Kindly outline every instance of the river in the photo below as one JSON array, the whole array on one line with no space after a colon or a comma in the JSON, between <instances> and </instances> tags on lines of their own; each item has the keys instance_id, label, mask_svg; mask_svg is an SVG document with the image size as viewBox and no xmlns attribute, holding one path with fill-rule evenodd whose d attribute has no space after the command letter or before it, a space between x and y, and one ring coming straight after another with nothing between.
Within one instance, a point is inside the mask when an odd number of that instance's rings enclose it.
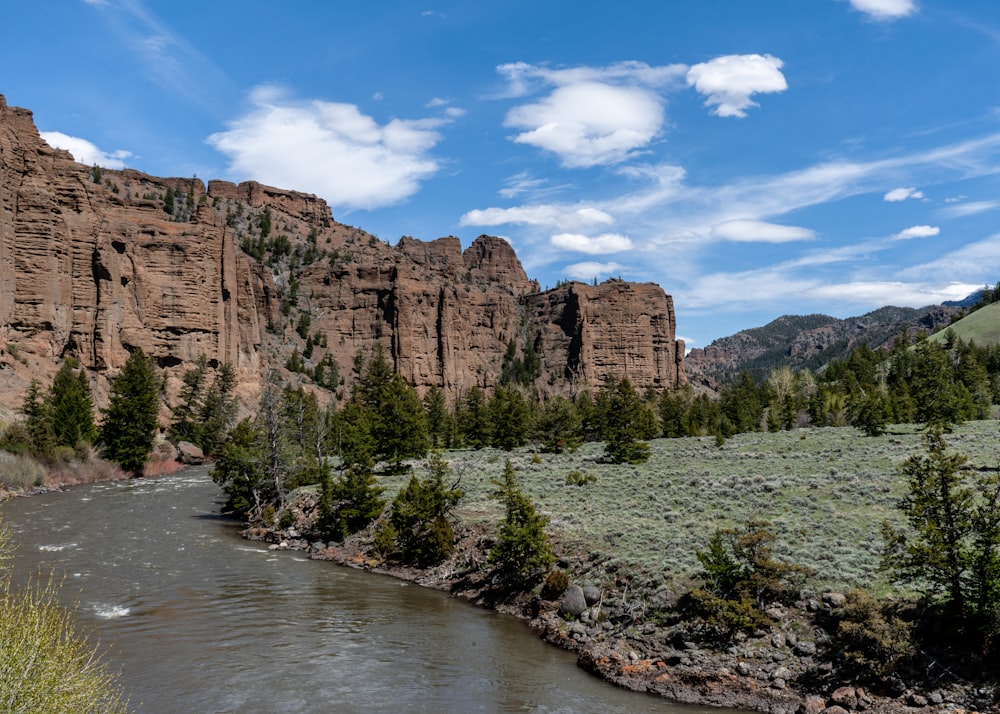
<instances>
[{"instance_id":1,"label":"river","mask_svg":"<svg viewBox=\"0 0 1000 714\"><path fill-rule=\"evenodd\" d=\"M653 697L620 690L576 668L574 656L545 644L521 621L481 610L447 595L393 579L307 559L298 553L270 551L240 538L235 524L218 516L220 493L202 466L168 477L80 486L65 492L15 499L0 506L0 518L14 531L16 577L23 582L29 574L54 572L65 580L61 595L67 604L77 603L81 625L98 639L138 712L173 714L215 713L400 712L658 712L689 714L710 710L672 705Z\"/></svg>"}]
</instances>

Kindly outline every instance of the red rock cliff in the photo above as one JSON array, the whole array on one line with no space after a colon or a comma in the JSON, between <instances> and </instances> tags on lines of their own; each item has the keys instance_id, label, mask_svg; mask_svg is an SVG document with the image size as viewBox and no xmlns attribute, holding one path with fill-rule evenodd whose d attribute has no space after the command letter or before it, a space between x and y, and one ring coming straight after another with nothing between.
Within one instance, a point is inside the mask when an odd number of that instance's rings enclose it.
<instances>
[{"instance_id":1,"label":"red rock cliff","mask_svg":"<svg viewBox=\"0 0 1000 714\"><path fill-rule=\"evenodd\" d=\"M399 372L423 389L436 384L453 398L475 384L488 389L496 383L510 341L523 348L530 340L542 359L541 391L569 393L598 385L606 375L627 376L640 387L672 387L684 382L683 347L674 340L675 320L671 299L659 287L612 281L596 287L573 283L541 294L526 275L508 242L481 235L465 251L454 236L426 242L404 237L393 247L358 229L334 222L328 204L315 196L248 183L152 177L136 171L98 171L75 162L67 152L52 149L40 138L29 111L8 106L0 95L0 365L0 406L17 406L31 377L47 383L62 357L73 354L93 373L99 403L131 348L142 347L167 372L169 396L176 393L181 373L201 354L236 366L244 399L250 404L267 369L284 370L289 357L313 347L306 368L331 355L349 381L354 356L381 344Z\"/></svg>"}]
</instances>

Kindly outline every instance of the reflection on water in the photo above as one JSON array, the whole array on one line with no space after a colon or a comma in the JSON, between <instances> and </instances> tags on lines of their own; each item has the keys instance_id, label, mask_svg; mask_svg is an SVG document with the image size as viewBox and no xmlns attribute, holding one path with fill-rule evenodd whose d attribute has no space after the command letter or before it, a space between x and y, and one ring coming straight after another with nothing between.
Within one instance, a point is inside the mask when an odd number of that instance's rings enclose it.
<instances>
[{"instance_id":1,"label":"reflection on water","mask_svg":"<svg viewBox=\"0 0 1000 714\"><path fill-rule=\"evenodd\" d=\"M578 670L571 655L544 644L519 621L479 610L436 591L303 558L301 554L271 552L240 539L233 524L216 516L219 494L203 467L160 479L101 484L8 502L0 510L18 545L14 564L19 578L53 569L65 577L64 598L78 604L82 624L94 631L117 665L137 711L170 713L221 712L699 712L621 690Z\"/></svg>"}]
</instances>

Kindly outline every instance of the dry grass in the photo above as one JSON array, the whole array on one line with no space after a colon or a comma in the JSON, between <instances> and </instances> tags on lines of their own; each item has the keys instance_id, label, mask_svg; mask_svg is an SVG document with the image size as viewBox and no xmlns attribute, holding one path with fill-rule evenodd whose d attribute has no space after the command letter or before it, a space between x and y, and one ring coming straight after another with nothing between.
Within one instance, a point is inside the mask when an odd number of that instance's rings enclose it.
<instances>
[{"instance_id":1,"label":"dry grass","mask_svg":"<svg viewBox=\"0 0 1000 714\"><path fill-rule=\"evenodd\" d=\"M790 561L815 569L820 583L840 587L888 587L878 569L882 521L903 522L896 506L905 486L895 467L922 448L918 427L897 425L890 434L872 439L851 428L806 429L789 432L737 435L719 448L711 437L651 441L651 459L643 465L615 465L602 463L603 443L586 444L574 454L542 455L541 464L527 448L507 453L493 450L449 452L446 456L466 493L457 515L467 522L496 523L502 516L500 506L490 498L491 479L501 475L505 458L510 458L528 495L551 520L549 531L556 537L605 555L604 568L622 567L645 572L651 586L667 586L685 579L699 569L694 551L703 548L715 529L741 524L752 517L770 520L779 538L779 553ZM947 438L950 448L968 455L971 468L998 468L997 421L969 422ZM382 476L387 496L393 496L408 476ZM566 477L574 471L595 476L595 481L578 486Z\"/></svg>"}]
</instances>

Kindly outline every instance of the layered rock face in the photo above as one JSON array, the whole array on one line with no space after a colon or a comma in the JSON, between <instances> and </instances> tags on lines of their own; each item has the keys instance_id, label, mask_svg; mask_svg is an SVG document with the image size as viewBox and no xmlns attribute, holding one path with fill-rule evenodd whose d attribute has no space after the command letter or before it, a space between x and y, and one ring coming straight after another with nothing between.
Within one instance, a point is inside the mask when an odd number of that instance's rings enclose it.
<instances>
[{"instance_id":1,"label":"layered rock face","mask_svg":"<svg viewBox=\"0 0 1000 714\"><path fill-rule=\"evenodd\" d=\"M675 339L676 321L672 301L659 286L650 283L640 284L611 280L596 286L573 282L542 294L525 296L524 301L529 323L534 327L536 351L542 356L543 371L553 385L572 384L590 388L600 384L608 377L627 377L640 388L673 389L685 383L683 364L685 344Z\"/></svg>"},{"instance_id":2,"label":"layered rock face","mask_svg":"<svg viewBox=\"0 0 1000 714\"><path fill-rule=\"evenodd\" d=\"M612 282L599 286L570 284L541 294L529 279L506 240L481 235L464 252L454 236L426 242L404 237L393 247L360 230L334 222L328 205L318 197L259 185L154 177L135 171L102 171L76 163L69 154L42 142L29 111L8 106L0 99L0 368L0 406L16 407L32 377L47 384L62 358L72 355L92 372L98 403L106 397L108 383L134 348L140 347L166 371L168 401L175 395L183 372L202 353L214 364L229 362L236 367L244 403L250 405L267 371L311 385L306 373L285 370L290 356L302 356L306 372L322 360L335 360L349 383L354 359L380 345L398 371L422 390L436 385L453 399L474 385L488 389L496 384L508 345L523 348L530 342L542 358L542 373L534 386L548 394L597 387L605 376L628 376L640 387L674 387L684 382L683 345L676 342L672 301L658 286Z\"/></svg>"}]
</instances>

